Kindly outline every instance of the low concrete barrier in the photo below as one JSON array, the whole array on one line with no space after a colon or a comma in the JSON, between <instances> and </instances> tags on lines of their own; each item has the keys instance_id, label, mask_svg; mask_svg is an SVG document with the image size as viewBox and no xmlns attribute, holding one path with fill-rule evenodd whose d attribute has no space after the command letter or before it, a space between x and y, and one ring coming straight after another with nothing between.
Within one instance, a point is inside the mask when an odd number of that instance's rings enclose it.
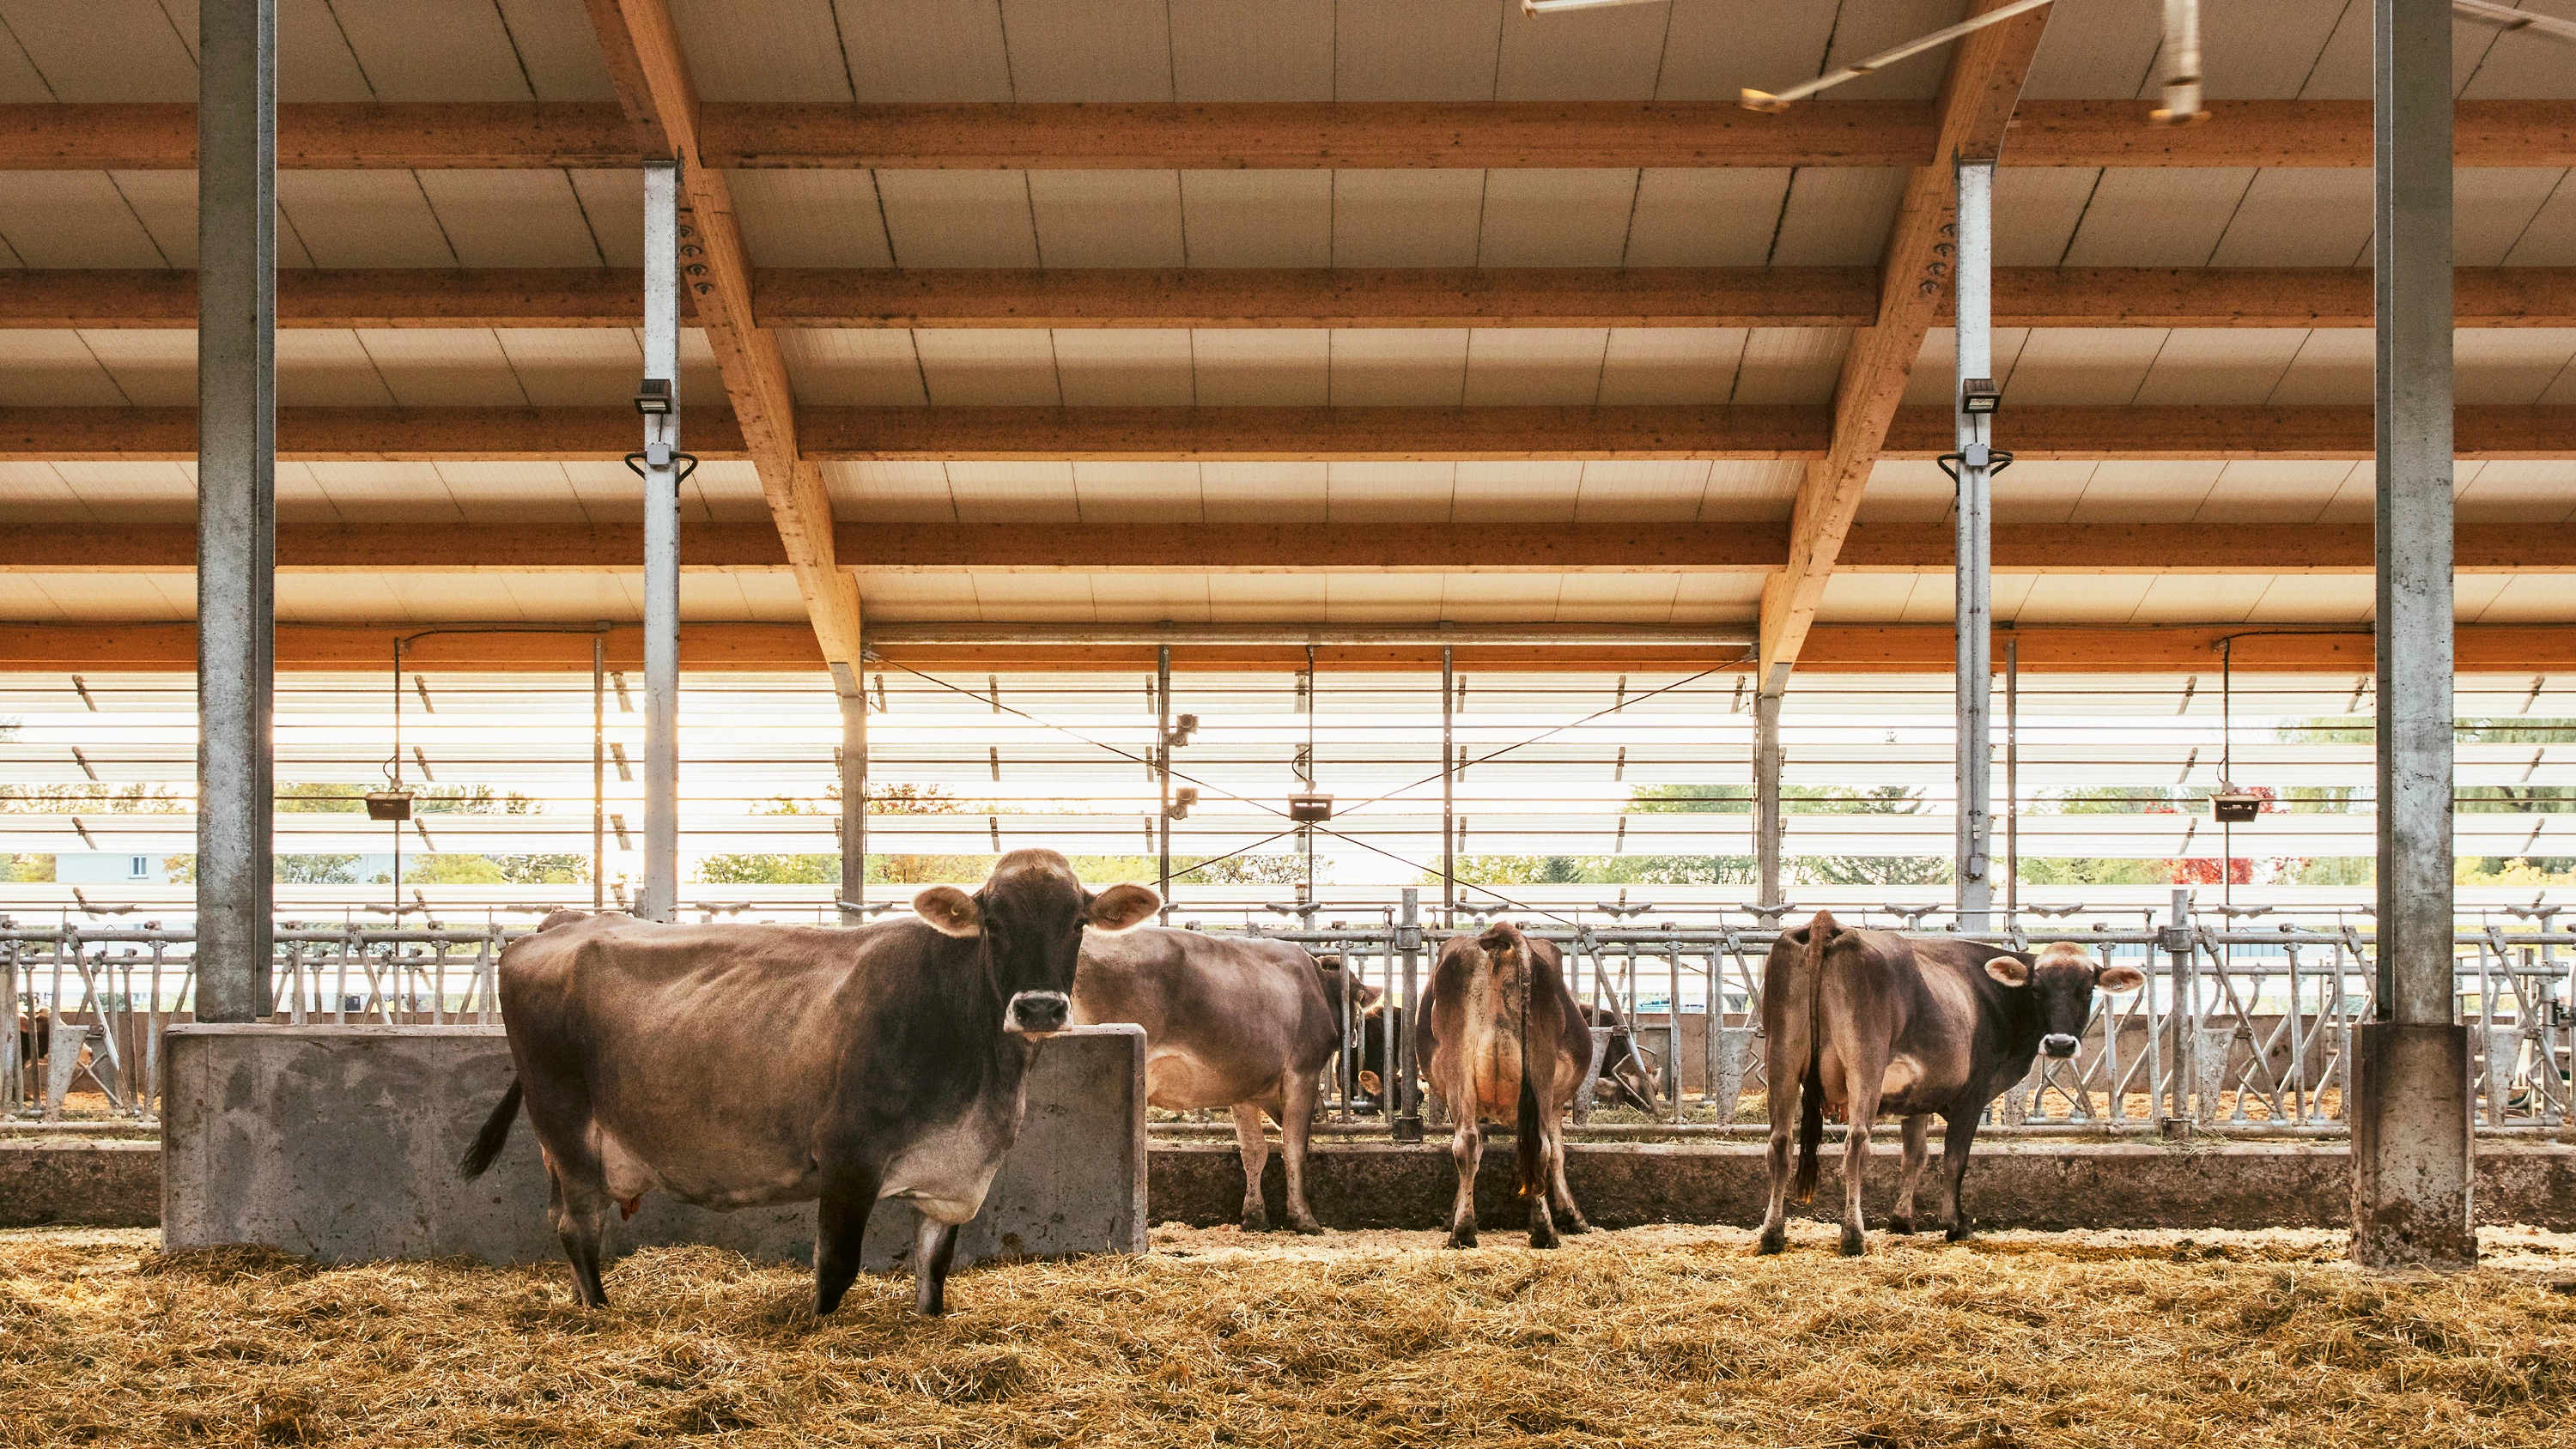
<instances>
[{"instance_id":1,"label":"low concrete barrier","mask_svg":"<svg viewBox=\"0 0 2576 1449\"><path fill-rule=\"evenodd\" d=\"M151 1227L160 1222L161 1154L158 1142L136 1141L0 1141L0 1229L59 1224L106 1227Z\"/></svg>"},{"instance_id":2,"label":"low concrete barrier","mask_svg":"<svg viewBox=\"0 0 2576 1449\"><path fill-rule=\"evenodd\" d=\"M164 1169L158 1216L168 1249L250 1241L331 1262L465 1255L497 1263L559 1260L562 1249L545 1216L549 1189L533 1134L522 1121L488 1176L468 1184L455 1166L513 1074L500 1027L190 1026L172 1029L166 1050ZM981 1213L959 1233L956 1260L1145 1250L1144 1035L1135 1026L1077 1027L1043 1044L1029 1081L1027 1117ZM676 1243L712 1243L767 1260L811 1261L816 1207L810 1203L720 1214L651 1194L633 1220L610 1223L613 1250ZM909 1256L916 1213L888 1202L872 1218L863 1257L871 1271L902 1265Z\"/></svg>"}]
</instances>

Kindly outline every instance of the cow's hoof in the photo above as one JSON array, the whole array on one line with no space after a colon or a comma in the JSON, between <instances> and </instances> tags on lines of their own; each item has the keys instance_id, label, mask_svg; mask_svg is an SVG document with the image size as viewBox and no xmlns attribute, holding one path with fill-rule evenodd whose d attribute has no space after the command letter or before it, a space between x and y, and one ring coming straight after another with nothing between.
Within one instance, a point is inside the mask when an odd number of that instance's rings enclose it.
<instances>
[{"instance_id":1,"label":"cow's hoof","mask_svg":"<svg viewBox=\"0 0 2576 1449\"><path fill-rule=\"evenodd\" d=\"M1864 1235L1858 1231L1847 1230L1840 1236L1839 1251L1842 1256L1849 1257L1864 1256L1866 1248Z\"/></svg>"},{"instance_id":2,"label":"cow's hoof","mask_svg":"<svg viewBox=\"0 0 2576 1449\"><path fill-rule=\"evenodd\" d=\"M1953 1224L1945 1232L1945 1241L1952 1243L1967 1241L1972 1235L1969 1227L1963 1224Z\"/></svg>"},{"instance_id":3,"label":"cow's hoof","mask_svg":"<svg viewBox=\"0 0 2576 1449\"><path fill-rule=\"evenodd\" d=\"M1560 1226L1559 1232L1568 1235L1577 1235L1586 1234L1593 1230L1588 1222L1579 1218L1576 1218Z\"/></svg>"},{"instance_id":4,"label":"cow's hoof","mask_svg":"<svg viewBox=\"0 0 2576 1449\"><path fill-rule=\"evenodd\" d=\"M1899 1216L1891 1219L1886 1226L1886 1231L1894 1235L1912 1236L1916 1230L1913 1219L1909 1216Z\"/></svg>"},{"instance_id":5,"label":"cow's hoof","mask_svg":"<svg viewBox=\"0 0 2576 1449\"><path fill-rule=\"evenodd\" d=\"M1783 1251L1786 1239L1784 1229L1770 1229L1762 1233L1757 1243L1757 1253L1764 1255L1775 1255Z\"/></svg>"},{"instance_id":6,"label":"cow's hoof","mask_svg":"<svg viewBox=\"0 0 2576 1449\"><path fill-rule=\"evenodd\" d=\"M1322 1236L1325 1230L1319 1223L1310 1218L1292 1223L1293 1232L1305 1236Z\"/></svg>"},{"instance_id":7,"label":"cow's hoof","mask_svg":"<svg viewBox=\"0 0 2576 1449\"><path fill-rule=\"evenodd\" d=\"M1539 1250L1555 1250L1561 1245L1557 1235L1551 1232L1546 1234L1532 1233L1530 1237L1530 1247Z\"/></svg>"},{"instance_id":8,"label":"cow's hoof","mask_svg":"<svg viewBox=\"0 0 2576 1449\"><path fill-rule=\"evenodd\" d=\"M1265 1213L1246 1213L1241 1219L1240 1226L1244 1233L1265 1233L1271 1229Z\"/></svg>"},{"instance_id":9,"label":"cow's hoof","mask_svg":"<svg viewBox=\"0 0 2576 1449\"><path fill-rule=\"evenodd\" d=\"M1472 1229L1452 1232L1446 1242L1447 1247L1453 1249L1472 1249L1478 1246L1477 1233Z\"/></svg>"}]
</instances>

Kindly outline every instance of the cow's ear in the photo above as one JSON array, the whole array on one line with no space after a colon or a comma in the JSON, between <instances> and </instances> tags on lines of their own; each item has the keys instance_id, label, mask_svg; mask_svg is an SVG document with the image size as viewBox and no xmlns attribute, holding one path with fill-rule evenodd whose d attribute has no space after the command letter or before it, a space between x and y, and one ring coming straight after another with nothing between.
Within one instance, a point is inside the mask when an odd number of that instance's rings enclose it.
<instances>
[{"instance_id":1,"label":"cow's ear","mask_svg":"<svg viewBox=\"0 0 2576 1449\"><path fill-rule=\"evenodd\" d=\"M981 910L973 896L953 886L933 886L917 894L913 903L914 910L922 919L945 935L960 938L974 938L982 933Z\"/></svg>"},{"instance_id":2,"label":"cow's ear","mask_svg":"<svg viewBox=\"0 0 2576 1449\"><path fill-rule=\"evenodd\" d=\"M2125 992L2139 988L2146 983L2146 975L2136 967L2125 965L2112 965L2101 970L2096 977L2096 985L2103 991L2113 993Z\"/></svg>"},{"instance_id":3,"label":"cow's ear","mask_svg":"<svg viewBox=\"0 0 2576 1449\"><path fill-rule=\"evenodd\" d=\"M1122 883L1092 895L1088 905L1088 922L1093 928L1113 932L1127 930L1153 917L1163 903L1154 890L1138 884Z\"/></svg>"},{"instance_id":4,"label":"cow's ear","mask_svg":"<svg viewBox=\"0 0 2576 1449\"><path fill-rule=\"evenodd\" d=\"M1996 981L2009 987L2021 987L2028 984L2030 977L2030 967L2015 957L1998 956L1985 963L1985 972Z\"/></svg>"}]
</instances>

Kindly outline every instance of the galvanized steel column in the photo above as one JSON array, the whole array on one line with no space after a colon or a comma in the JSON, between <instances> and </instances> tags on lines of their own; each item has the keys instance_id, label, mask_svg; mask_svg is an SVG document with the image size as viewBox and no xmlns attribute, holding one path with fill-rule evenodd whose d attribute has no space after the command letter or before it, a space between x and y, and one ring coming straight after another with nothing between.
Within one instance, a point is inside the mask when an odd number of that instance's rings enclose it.
<instances>
[{"instance_id":1,"label":"galvanized steel column","mask_svg":"<svg viewBox=\"0 0 2576 1449\"><path fill-rule=\"evenodd\" d=\"M2354 1260L2382 1267L2465 1267L2477 1258L2470 1208L2472 1161L2467 1030L2454 1024L2452 845L2453 729L2453 55L2451 6L2444 0L2374 0L2377 539L2377 1019L2356 1031L2353 1131Z\"/></svg>"},{"instance_id":2,"label":"galvanized steel column","mask_svg":"<svg viewBox=\"0 0 2576 1449\"><path fill-rule=\"evenodd\" d=\"M841 792L839 909L843 925L864 924L869 751L864 680L853 664L836 661L830 665L840 712L843 737L839 752L839 780Z\"/></svg>"},{"instance_id":3,"label":"galvanized steel column","mask_svg":"<svg viewBox=\"0 0 2576 1449\"><path fill-rule=\"evenodd\" d=\"M1971 380L1991 381L1991 239L1994 166L1991 160L1957 164L1955 308L1956 369L1954 379L1955 440L1958 457L1955 520L1955 811L1954 898L1960 930L1985 930L1991 905L1991 548L1990 499L1992 414L1968 409L1966 387Z\"/></svg>"},{"instance_id":4,"label":"galvanized steel column","mask_svg":"<svg viewBox=\"0 0 2576 1449\"><path fill-rule=\"evenodd\" d=\"M667 413L646 416L644 515L644 639L646 690L644 865L638 912L646 919L669 922L676 912L678 863L677 846L679 555L678 470L676 455L680 440L680 388L678 352L678 179L676 162L648 161L645 165L644 308L646 377L666 381L670 403Z\"/></svg>"},{"instance_id":5,"label":"galvanized steel column","mask_svg":"<svg viewBox=\"0 0 2576 1449\"><path fill-rule=\"evenodd\" d=\"M1754 837L1760 906L1777 906L1782 903L1781 866L1782 820L1780 793L1782 764L1779 730L1780 694L1758 693L1755 700L1754 799Z\"/></svg>"},{"instance_id":6,"label":"galvanized steel column","mask_svg":"<svg viewBox=\"0 0 2576 1449\"><path fill-rule=\"evenodd\" d=\"M199 420L198 620L199 624L199 785L196 1018L208 1022L252 1022L271 1011L274 646L275 296L275 0L240 0L200 9L198 358Z\"/></svg>"}]
</instances>

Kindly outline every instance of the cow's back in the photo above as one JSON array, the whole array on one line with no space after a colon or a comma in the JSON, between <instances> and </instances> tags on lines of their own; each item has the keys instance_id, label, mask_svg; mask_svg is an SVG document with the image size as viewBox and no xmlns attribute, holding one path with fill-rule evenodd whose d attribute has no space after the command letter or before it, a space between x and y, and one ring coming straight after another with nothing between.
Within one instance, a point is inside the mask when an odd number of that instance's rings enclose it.
<instances>
[{"instance_id":1,"label":"cow's back","mask_svg":"<svg viewBox=\"0 0 2576 1449\"><path fill-rule=\"evenodd\" d=\"M1087 938L1074 985L1074 1020L1086 1024L1128 1023L1142 1027L1147 1035L1149 1088L1158 1107L1229 1105L1275 1083L1283 1073L1319 1071L1339 1042L1339 1029L1313 957L1295 943L1142 926L1124 933Z\"/></svg>"}]
</instances>

